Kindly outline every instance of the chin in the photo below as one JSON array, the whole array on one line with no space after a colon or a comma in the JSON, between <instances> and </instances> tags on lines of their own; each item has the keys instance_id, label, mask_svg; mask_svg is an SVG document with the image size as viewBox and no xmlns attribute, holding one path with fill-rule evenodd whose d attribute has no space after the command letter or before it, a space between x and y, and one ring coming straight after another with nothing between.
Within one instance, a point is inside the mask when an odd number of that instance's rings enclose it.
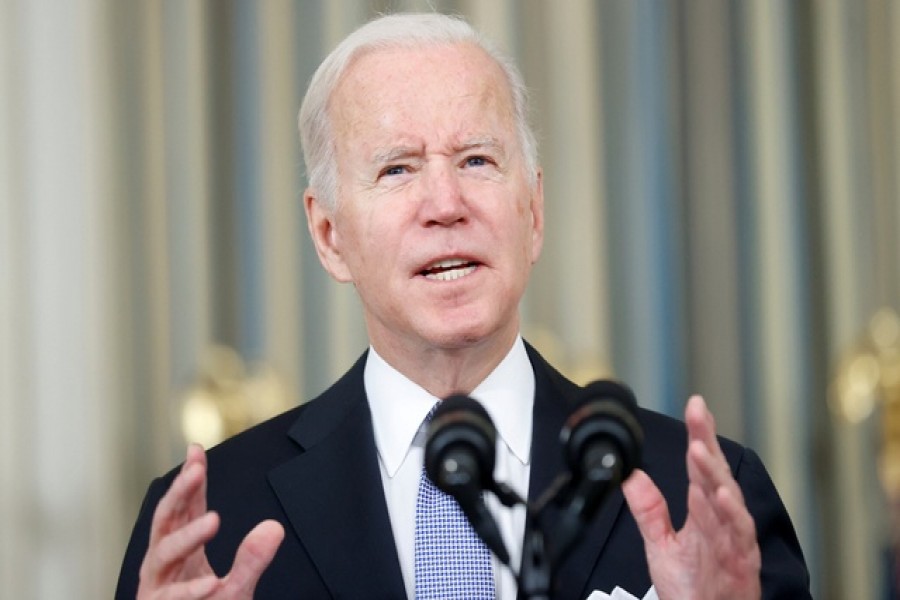
<instances>
[{"instance_id":1,"label":"chin","mask_svg":"<svg viewBox=\"0 0 900 600\"><path fill-rule=\"evenodd\" d=\"M422 315L422 319L418 321L418 333L421 339L426 340L434 347L448 350L463 349L510 338L518 332L518 322L517 313L514 309L511 314L507 311L497 311L495 306L486 306L482 304L475 306L470 305L456 310L436 310Z\"/></svg>"},{"instance_id":2,"label":"chin","mask_svg":"<svg viewBox=\"0 0 900 600\"><path fill-rule=\"evenodd\" d=\"M481 344L490 340L496 339L503 335L504 328L490 327L485 325L479 326L472 326L472 323L468 323L464 326L453 328L447 328L437 331L433 331L426 338L432 340L435 346L449 350L470 348Z\"/></svg>"},{"instance_id":3,"label":"chin","mask_svg":"<svg viewBox=\"0 0 900 600\"><path fill-rule=\"evenodd\" d=\"M483 340L483 336L474 333L444 332L438 333L436 332L423 337L428 340L433 347L448 350L458 350L467 348L476 345Z\"/></svg>"}]
</instances>

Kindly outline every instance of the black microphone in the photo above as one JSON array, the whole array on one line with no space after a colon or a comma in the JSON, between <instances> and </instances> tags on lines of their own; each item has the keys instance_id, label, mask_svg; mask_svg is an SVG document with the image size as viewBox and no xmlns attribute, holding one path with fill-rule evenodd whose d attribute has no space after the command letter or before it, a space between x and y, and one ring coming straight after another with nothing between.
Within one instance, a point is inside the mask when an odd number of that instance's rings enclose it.
<instances>
[{"instance_id":1,"label":"black microphone","mask_svg":"<svg viewBox=\"0 0 900 600\"><path fill-rule=\"evenodd\" d=\"M625 480L635 467L640 464L643 439L643 432L637 417L637 403L631 390L621 383L605 380L588 384L579 394L576 409L568 418L561 432L561 440L572 477L569 487L568 502L560 519L554 559L559 560L571 549L608 494Z\"/></svg>"},{"instance_id":2,"label":"black microphone","mask_svg":"<svg viewBox=\"0 0 900 600\"><path fill-rule=\"evenodd\" d=\"M576 478L592 478L598 469L612 469L618 482L623 481L640 462L643 439L643 432L637 418L637 405L633 392L623 384L608 379L589 383L578 396L577 407L567 420L561 433L561 440L564 446L567 462Z\"/></svg>"},{"instance_id":3,"label":"black microphone","mask_svg":"<svg viewBox=\"0 0 900 600\"><path fill-rule=\"evenodd\" d=\"M425 449L424 464L427 475L437 487L455 499L478 535L504 564L509 564L509 556L496 522L483 501L483 491L496 489L497 485L493 477L496 455L496 429L490 417L481 404L465 395L455 395L442 400L435 410L429 427Z\"/></svg>"}]
</instances>

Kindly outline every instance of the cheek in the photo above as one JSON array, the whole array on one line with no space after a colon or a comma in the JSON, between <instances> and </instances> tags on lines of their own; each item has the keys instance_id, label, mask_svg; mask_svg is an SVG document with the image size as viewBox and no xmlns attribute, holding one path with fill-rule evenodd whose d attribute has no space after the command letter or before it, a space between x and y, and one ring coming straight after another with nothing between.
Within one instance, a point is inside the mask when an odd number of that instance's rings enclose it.
<instances>
[{"instance_id":1,"label":"cheek","mask_svg":"<svg viewBox=\"0 0 900 600\"><path fill-rule=\"evenodd\" d=\"M528 240L530 256L530 259L532 263L536 262L540 255L542 250L543 240L543 232L538 223L535 223L535 219L533 213L529 213L528 222Z\"/></svg>"},{"instance_id":2,"label":"cheek","mask_svg":"<svg viewBox=\"0 0 900 600\"><path fill-rule=\"evenodd\" d=\"M386 273L398 264L398 232L377 219L363 219L355 222L353 227L344 230L345 240L349 242L347 260L354 272L354 279L358 281L365 280L383 280Z\"/></svg>"},{"instance_id":3,"label":"cheek","mask_svg":"<svg viewBox=\"0 0 900 600\"><path fill-rule=\"evenodd\" d=\"M352 279L356 281L360 274L366 253L364 245L365 239L362 235L362 229L356 215L343 212L336 221L333 235L335 246L339 251L343 261L351 272Z\"/></svg>"},{"instance_id":4,"label":"cheek","mask_svg":"<svg viewBox=\"0 0 900 600\"><path fill-rule=\"evenodd\" d=\"M520 238L523 248L530 259L535 248L536 234L533 219L533 215L527 207L520 207L518 217L520 225Z\"/></svg>"}]
</instances>

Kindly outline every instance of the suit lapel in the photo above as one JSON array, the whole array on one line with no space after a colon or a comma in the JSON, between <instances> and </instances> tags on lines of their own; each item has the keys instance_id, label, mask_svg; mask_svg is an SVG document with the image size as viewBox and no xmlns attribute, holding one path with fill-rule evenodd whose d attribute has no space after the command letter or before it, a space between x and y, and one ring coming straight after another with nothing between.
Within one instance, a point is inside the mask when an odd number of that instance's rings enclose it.
<instances>
[{"instance_id":1,"label":"suit lapel","mask_svg":"<svg viewBox=\"0 0 900 600\"><path fill-rule=\"evenodd\" d=\"M300 446L300 454L270 472L269 480L296 533L334 597L403 598L405 590L382 487L372 424L362 379L364 356L344 377L303 411L288 434ZM525 344L535 373L536 386L533 419L532 461L528 502L534 502L566 468L558 435L572 408L578 387L553 369L530 345ZM607 500L587 530L582 541L556 571L556 589L553 597L572 598L587 596L586 583L594 570L623 504L622 493L617 490ZM552 507L546 513L551 539L553 523L558 514Z\"/></svg>"},{"instance_id":2,"label":"suit lapel","mask_svg":"<svg viewBox=\"0 0 900 600\"><path fill-rule=\"evenodd\" d=\"M340 381L303 411L288 434L302 447L302 454L270 471L269 479L297 535L334 597L405 598L405 591L382 486L370 413L364 390L362 376L364 356Z\"/></svg>"},{"instance_id":3,"label":"suit lapel","mask_svg":"<svg viewBox=\"0 0 900 600\"><path fill-rule=\"evenodd\" d=\"M564 377L545 361L531 346L526 344L529 356L534 367L536 388L533 416L532 462L529 491L529 502L533 503L553 482L559 475L567 471L559 438L559 434L566 419L574 407L575 396L580 388ZM586 531L584 537L555 572L556 583L554 597L565 598L586 597L591 590L585 589L588 580L595 568L624 502L621 491L617 489L606 500ZM560 513L551 505L546 512L545 526L552 541L553 524Z\"/></svg>"}]
</instances>

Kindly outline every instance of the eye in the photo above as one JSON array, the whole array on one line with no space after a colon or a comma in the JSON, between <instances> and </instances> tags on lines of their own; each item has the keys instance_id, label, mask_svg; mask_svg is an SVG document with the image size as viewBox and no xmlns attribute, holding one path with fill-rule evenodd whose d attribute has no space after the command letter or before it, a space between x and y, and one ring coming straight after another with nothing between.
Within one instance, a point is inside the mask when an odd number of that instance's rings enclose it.
<instances>
[{"instance_id":1,"label":"eye","mask_svg":"<svg viewBox=\"0 0 900 600\"><path fill-rule=\"evenodd\" d=\"M485 156L478 155L474 156L466 157L465 166L468 167L479 167L484 166L488 164L488 160Z\"/></svg>"},{"instance_id":2,"label":"eye","mask_svg":"<svg viewBox=\"0 0 900 600\"><path fill-rule=\"evenodd\" d=\"M407 167L402 165L390 165L382 170L380 173L380 176L395 176L404 174L408 171Z\"/></svg>"}]
</instances>

